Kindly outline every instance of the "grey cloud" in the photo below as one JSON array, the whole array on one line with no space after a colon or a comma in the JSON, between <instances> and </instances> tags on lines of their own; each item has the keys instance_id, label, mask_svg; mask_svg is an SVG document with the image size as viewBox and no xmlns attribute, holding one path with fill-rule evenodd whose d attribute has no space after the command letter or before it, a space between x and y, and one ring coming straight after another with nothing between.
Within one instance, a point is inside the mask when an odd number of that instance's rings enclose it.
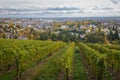
<instances>
[{"instance_id":1,"label":"grey cloud","mask_svg":"<svg viewBox=\"0 0 120 80\"><path fill-rule=\"evenodd\" d=\"M47 8L47 10L79 10L79 8L73 7L49 7L51 8Z\"/></svg>"},{"instance_id":2,"label":"grey cloud","mask_svg":"<svg viewBox=\"0 0 120 80\"><path fill-rule=\"evenodd\" d=\"M120 0L111 0L112 3L116 4L120 3Z\"/></svg>"},{"instance_id":3,"label":"grey cloud","mask_svg":"<svg viewBox=\"0 0 120 80\"><path fill-rule=\"evenodd\" d=\"M116 12L120 14L120 11L118 11Z\"/></svg>"},{"instance_id":4,"label":"grey cloud","mask_svg":"<svg viewBox=\"0 0 120 80\"><path fill-rule=\"evenodd\" d=\"M113 10L113 8L109 7L102 7L96 6L92 9L95 10Z\"/></svg>"},{"instance_id":5,"label":"grey cloud","mask_svg":"<svg viewBox=\"0 0 120 80\"><path fill-rule=\"evenodd\" d=\"M100 10L100 8L96 6L92 9L95 10Z\"/></svg>"},{"instance_id":6,"label":"grey cloud","mask_svg":"<svg viewBox=\"0 0 120 80\"><path fill-rule=\"evenodd\" d=\"M59 8L49 8L45 9L41 8L33 9L18 9L10 8L6 8L0 9L0 15L4 15L2 14L8 15L12 15L23 14L21 15L26 14L31 15L32 14L36 15L37 14L71 14L84 13L84 10L76 8L70 7L71 8L64 7L62 8L57 9Z\"/></svg>"},{"instance_id":7,"label":"grey cloud","mask_svg":"<svg viewBox=\"0 0 120 80\"><path fill-rule=\"evenodd\" d=\"M113 8L109 7L105 7L100 9L104 10L113 10Z\"/></svg>"}]
</instances>

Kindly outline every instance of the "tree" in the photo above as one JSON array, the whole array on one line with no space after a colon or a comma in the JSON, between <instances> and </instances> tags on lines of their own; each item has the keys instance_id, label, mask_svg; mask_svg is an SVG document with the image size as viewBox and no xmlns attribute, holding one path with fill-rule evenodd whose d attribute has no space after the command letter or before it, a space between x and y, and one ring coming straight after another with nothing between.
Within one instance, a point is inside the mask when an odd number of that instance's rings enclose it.
<instances>
[{"instance_id":1,"label":"tree","mask_svg":"<svg viewBox=\"0 0 120 80\"><path fill-rule=\"evenodd\" d=\"M95 33L90 33L86 35L86 42L93 43L104 43L104 33L100 32L93 32Z\"/></svg>"},{"instance_id":2,"label":"tree","mask_svg":"<svg viewBox=\"0 0 120 80\"><path fill-rule=\"evenodd\" d=\"M40 40L48 40L49 38L48 34L47 33L43 33L41 34L40 35Z\"/></svg>"}]
</instances>

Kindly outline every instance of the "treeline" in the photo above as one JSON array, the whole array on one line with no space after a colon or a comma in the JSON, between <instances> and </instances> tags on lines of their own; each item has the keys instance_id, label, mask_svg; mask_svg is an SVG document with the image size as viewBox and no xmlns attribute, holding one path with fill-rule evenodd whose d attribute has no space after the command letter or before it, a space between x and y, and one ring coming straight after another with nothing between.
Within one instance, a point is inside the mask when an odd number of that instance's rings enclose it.
<instances>
[{"instance_id":1,"label":"treeline","mask_svg":"<svg viewBox=\"0 0 120 80\"><path fill-rule=\"evenodd\" d=\"M74 42L72 41L76 42L80 42L78 41L81 40L80 35L81 34L79 34L74 31L66 31L62 30L57 34L51 32L53 31L42 33L40 34L40 38L38 39L43 40L50 40L48 39L55 41L59 41L70 42Z\"/></svg>"}]
</instances>

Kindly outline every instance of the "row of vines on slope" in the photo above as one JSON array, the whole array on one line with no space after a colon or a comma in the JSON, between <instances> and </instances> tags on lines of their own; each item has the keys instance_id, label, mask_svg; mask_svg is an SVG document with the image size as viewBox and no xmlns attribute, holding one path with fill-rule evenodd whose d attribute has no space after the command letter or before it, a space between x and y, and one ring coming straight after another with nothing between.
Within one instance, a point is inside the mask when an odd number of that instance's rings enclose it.
<instances>
[{"instance_id":1,"label":"row of vines on slope","mask_svg":"<svg viewBox=\"0 0 120 80\"><path fill-rule=\"evenodd\" d=\"M69 79L71 75L73 63L73 59L74 49L74 43L71 43L69 46L69 47L65 53L65 54L62 55L62 65L66 76L66 80L70 80Z\"/></svg>"},{"instance_id":2,"label":"row of vines on slope","mask_svg":"<svg viewBox=\"0 0 120 80\"><path fill-rule=\"evenodd\" d=\"M108 45L104 44L106 45L102 45L110 49L113 49L120 50L120 45L114 45L110 44L112 45Z\"/></svg>"},{"instance_id":3,"label":"row of vines on slope","mask_svg":"<svg viewBox=\"0 0 120 80\"><path fill-rule=\"evenodd\" d=\"M102 54L106 55L107 57L106 56L106 61L108 66L112 67L112 69L116 69L118 74L120 73L120 51L115 49L110 49L106 47L99 44L89 44L87 45L94 49L98 51Z\"/></svg>"},{"instance_id":4,"label":"row of vines on slope","mask_svg":"<svg viewBox=\"0 0 120 80\"><path fill-rule=\"evenodd\" d=\"M101 80L105 77L106 69L106 62L105 58L106 60L106 55L105 54L101 54L97 51L89 47L85 44L84 43L80 43L78 44L80 49L82 53L84 53L87 59L88 63L89 63L92 70L93 71L95 80Z\"/></svg>"},{"instance_id":5,"label":"row of vines on slope","mask_svg":"<svg viewBox=\"0 0 120 80\"><path fill-rule=\"evenodd\" d=\"M18 75L33 65L36 65L39 61L40 63L41 59L46 58L44 57L49 56L59 49L65 46L66 44L62 42L58 42L46 41L42 41L26 40L10 40L0 39L0 71L4 70L3 71L6 69L9 70L11 66L16 65L17 70L18 74Z\"/></svg>"},{"instance_id":6,"label":"row of vines on slope","mask_svg":"<svg viewBox=\"0 0 120 80\"><path fill-rule=\"evenodd\" d=\"M72 65L73 67L73 61L74 47L74 43L70 43L69 45L65 47L61 50L56 53L57 54L53 56L49 59L47 61L44 65L44 67L40 68L41 70L38 75L38 76L35 77L35 80L39 80L37 79L42 80L42 79L45 80L70 80L71 74L73 69ZM62 75L63 75L61 79L59 79L59 75L61 74L62 71Z\"/></svg>"}]
</instances>

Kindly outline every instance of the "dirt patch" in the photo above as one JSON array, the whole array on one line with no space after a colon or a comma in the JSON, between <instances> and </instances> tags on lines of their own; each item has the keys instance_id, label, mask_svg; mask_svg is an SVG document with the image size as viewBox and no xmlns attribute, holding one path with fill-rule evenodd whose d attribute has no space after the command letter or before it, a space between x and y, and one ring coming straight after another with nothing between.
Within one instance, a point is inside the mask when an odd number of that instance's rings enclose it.
<instances>
[{"instance_id":1,"label":"dirt patch","mask_svg":"<svg viewBox=\"0 0 120 80\"><path fill-rule=\"evenodd\" d=\"M117 72L117 70L113 69L109 66L107 69L111 74L113 76L114 80L120 80L120 73Z\"/></svg>"},{"instance_id":2,"label":"dirt patch","mask_svg":"<svg viewBox=\"0 0 120 80\"><path fill-rule=\"evenodd\" d=\"M80 52L81 57L83 62L84 68L85 66L86 72L87 80L95 80L95 78L91 68L86 58L84 53Z\"/></svg>"},{"instance_id":3,"label":"dirt patch","mask_svg":"<svg viewBox=\"0 0 120 80\"><path fill-rule=\"evenodd\" d=\"M16 69L16 65L14 64L12 65L11 65L5 68L0 71L0 76L12 71Z\"/></svg>"},{"instance_id":4,"label":"dirt patch","mask_svg":"<svg viewBox=\"0 0 120 80\"><path fill-rule=\"evenodd\" d=\"M65 78L65 76L64 71L61 71L58 75L58 76L56 80L64 80Z\"/></svg>"}]
</instances>

